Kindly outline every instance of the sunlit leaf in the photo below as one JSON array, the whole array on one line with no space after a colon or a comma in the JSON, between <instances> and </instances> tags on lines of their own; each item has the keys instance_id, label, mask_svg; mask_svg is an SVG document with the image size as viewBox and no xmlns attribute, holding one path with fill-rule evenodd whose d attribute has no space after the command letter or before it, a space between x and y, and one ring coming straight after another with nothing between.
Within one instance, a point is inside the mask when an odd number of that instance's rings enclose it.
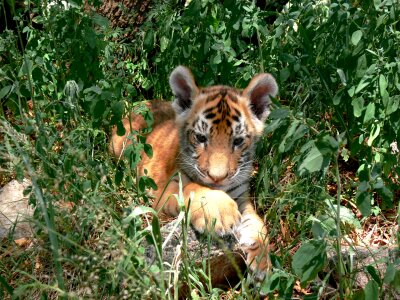
<instances>
[{"instance_id":1,"label":"sunlit leaf","mask_svg":"<svg viewBox=\"0 0 400 300\"><path fill-rule=\"evenodd\" d=\"M367 123L375 118L375 103L372 102L368 104L366 109L363 121L364 124Z\"/></svg>"},{"instance_id":2,"label":"sunlit leaf","mask_svg":"<svg viewBox=\"0 0 400 300\"><path fill-rule=\"evenodd\" d=\"M344 71L341 69L337 69L337 72L343 85L346 85L347 83L346 77Z\"/></svg>"},{"instance_id":3,"label":"sunlit leaf","mask_svg":"<svg viewBox=\"0 0 400 300\"><path fill-rule=\"evenodd\" d=\"M330 156L325 154L325 155L322 153L326 151L324 149L320 149L314 144L310 149L301 163L298 168L300 175L303 175L307 173L311 173L321 171L325 171L326 168L329 164L330 160Z\"/></svg>"},{"instance_id":4,"label":"sunlit leaf","mask_svg":"<svg viewBox=\"0 0 400 300\"><path fill-rule=\"evenodd\" d=\"M371 130L369 138L367 144L368 146L372 146L373 142L378 136L380 132L380 125L378 124L372 124L372 130Z\"/></svg>"},{"instance_id":5,"label":"sunlit leaf","mask_svg":"<svg viewBox=\"0 0 400 300\"><path fill-rule=\"evenodd\" d=\"M358 31L353 32L351 39L352 43L356 46L359 42L361 39L363 34L361 30L356 30Z\"/></svg>"}]
</instances>

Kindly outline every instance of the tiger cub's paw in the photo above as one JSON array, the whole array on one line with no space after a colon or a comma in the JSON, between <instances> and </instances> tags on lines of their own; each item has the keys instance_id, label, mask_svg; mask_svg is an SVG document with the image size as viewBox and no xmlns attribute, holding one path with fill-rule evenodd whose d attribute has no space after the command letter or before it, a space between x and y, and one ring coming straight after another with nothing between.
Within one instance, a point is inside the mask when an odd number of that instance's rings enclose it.
<instances>
[{"instance_id":1,"label":"tiger cub's paw","mask_svg":"<svg viewBox=\"0 0 400 300\"><path fill-rule=\"evenodd\" d=\"M213 231L222 236L232 232L234 227L239 223L241 216L236 202L228 195L224 192L219 190L210 190L196 198L195 198L191 205L191 223L196 230L201 233L205 231Z\"/></svg>"},{"instance_id":2,"label":"tiger cub's paw","mask_svg":"<svg viewBox=\"0 0 400 300\"><path fill-rule=\"evenodd\" d=\"M237 232L239 235L239 243L246 255L246 262L249 267L254 274L256 279L260 281L264 279L265 275L271 270L271 265L269 257L269 245L268 240L266 236L264 225L258 218L251 218L251 216L245 216L242 221L241 225L237 228Z\"/></svg>"},{"instance_id":3,"label":"tiger cub's paw","mask_svg":"<svg viewBox=\"0 0 400 300\"><path fill-rule=\"evenodd\" d=\"M271 265L269 257L268 246L260 240L255 242L252 246L243 247L246 254L246 262L250 268L250 269L254 274L255 278L259 281L262 281L267 273L271 270Z\"/></svg>"}]
</instances>

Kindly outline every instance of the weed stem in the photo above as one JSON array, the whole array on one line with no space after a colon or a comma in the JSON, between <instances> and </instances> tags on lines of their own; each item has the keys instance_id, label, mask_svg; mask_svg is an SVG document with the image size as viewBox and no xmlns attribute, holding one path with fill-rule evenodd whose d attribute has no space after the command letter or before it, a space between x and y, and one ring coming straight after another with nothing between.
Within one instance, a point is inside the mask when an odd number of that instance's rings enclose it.
<instances>
[{"instance_id":1,"label":"weed stem","mask_svg":"<svg viewBox=\"0 0 400 300\"><path fill-rule=\"evenodd\" d=\"M334 156L335 164L335 172L337 184L337 209L336 216L337 238L337 244L338 266L337 264L338 273L339 291L340 299L344 299L343 297L342 276L342 263L341 242L340 215L341 193L341 184L340 177L338 160L339 152L339 147Z\"/></svg>"}]
</instances>

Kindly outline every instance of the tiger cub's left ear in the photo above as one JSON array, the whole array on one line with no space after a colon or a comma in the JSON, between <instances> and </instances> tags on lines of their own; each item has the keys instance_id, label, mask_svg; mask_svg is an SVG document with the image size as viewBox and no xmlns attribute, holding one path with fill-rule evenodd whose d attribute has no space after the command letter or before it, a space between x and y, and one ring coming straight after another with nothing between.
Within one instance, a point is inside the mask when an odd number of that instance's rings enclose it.
<instances>
[{"instance_id":1,"label":"tiger cub's left ear","mask_svg":"<svg viewBox=\"0 0 400 300\"><path fill-rule=\"evenodd\" d=\"M198 93L198 88L196 84L193 76L190 70L183 66L179 66L172 71L169 80L170 86L175 97L175 99L173 103L173 107L177 114L180 114L185 111L191 108L193 99Z\"/></svg>"},{"instance_id":2,"label":"tiger cub's left ear","mask_svg":"<svg viewBox=\"0 0 400 300\"><path fill-rule=\"evenodd\" d=\"M274 78L271 74L264 73L254 76L248 85L243 92L243 96L249 97L250 105L251 109L257 118L263 121L267 118L270 113L269 107L271 103L270 96L275 97L278 92L278 86Z\"/></svg>"}]
</instances>

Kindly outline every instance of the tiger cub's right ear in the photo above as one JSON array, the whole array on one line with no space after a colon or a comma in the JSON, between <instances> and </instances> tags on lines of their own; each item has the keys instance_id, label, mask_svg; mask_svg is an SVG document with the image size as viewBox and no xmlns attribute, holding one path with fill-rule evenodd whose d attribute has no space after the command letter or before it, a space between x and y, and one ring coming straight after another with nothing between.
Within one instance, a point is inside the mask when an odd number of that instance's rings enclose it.
<instances>
[{"instance_id":1,"label":"tiger cub's right ear","mask_svg":"<svg viewBox=\"0 0 400 300\"><path fill-rule=\"evenodd\" d=\"M175 99L172 105L177 114L180 114L188 109L192 106L192 100L197 94L199 90L195 83L194 77L189 69L183 66L179 66L174 69L170 76L169 81L170 86L175 97Z\"/></svg>"}]
</instances>

